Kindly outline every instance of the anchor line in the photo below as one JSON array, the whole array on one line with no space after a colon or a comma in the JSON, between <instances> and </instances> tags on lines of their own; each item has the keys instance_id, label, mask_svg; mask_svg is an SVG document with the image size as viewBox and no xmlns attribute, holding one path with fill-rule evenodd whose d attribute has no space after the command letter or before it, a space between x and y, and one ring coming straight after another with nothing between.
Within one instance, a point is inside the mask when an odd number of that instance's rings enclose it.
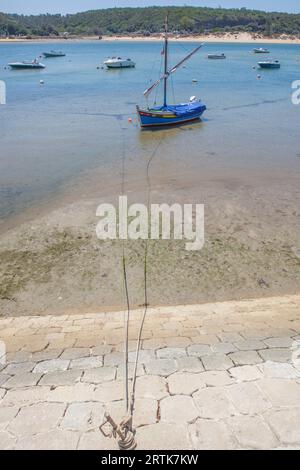
<instances>
[{"instance_id":1,"label":"anchor line","mask_svg":"<svg viewBox=\"0 0 300 470\"><path fill-rule=\"evenodd\" d=\"M127 275L126 264L125 241L123 236L122 245L122 260L123 282L124 293L126 304L126 312L124 309L124 326L125 330L124 339L124 355L125 377L125 408L126 414L128 414L129 408L129 383L128 360L128 353L129 331L130 309L130 304L128 284ZM121 193L124 197L125 189L125 173L126 161L125 142L124 129L121 125L122 145L122 165L121 163L122 171Z\"/></svg>"},{"instance_id":2,"label":"anchor line","mask_svg":"<svg viewBox=\"0 0 300 470\"><path fill-rule=\"evenodd\" d=\"M137 374L137 370L141 345L142 336L145 320L147 315L149 302L148 301L148 237L145 241L144 260L144 309L143 314L141 320L136 347L136 354L135 359L133 376L132 383L132 388L130 408L130 412L132 419L134 413L135 395ZM151 188L150 167L152 162L155 157L164 137L162 137L155 148L150 157L147 163L146 170L147 192L147 204L148 214L149 214L151 194Z\"/></svg>"},{"instance_id":3,"label":"anchor line","mask_svg":"<svg viewBox=\"0 0 300 470\"><path fill-rule=\"evenodd\" d=\"M126 304L126 312L124 309L124 324L125 328L124 341L125 384L125 402L126 414L131 416L133 419L134 412L135 396L137 375L137 371L141 346L142 335L145 321L148 311L149 302L148 301L148 237L145 241L144 258L144 308L140 324L136 346L134 368L132 380L132 386L130 400L129 399L129 374L128 369L129 363L128 359L129 345L129 328L131 308L128 284L128 280L126 259L125 240L122 240L122 260L123 280L124 292ZM148 214L149 214L151 195L151 188L150 167L164 138L162 136L149 158L146 167L147 195L147 204ZM124 129L120 124L122 136L122 149L121 172L122 174L121 191L123 197L125 194L125 181L126 159L126 154Z\"/></svg>"}]
</instances>

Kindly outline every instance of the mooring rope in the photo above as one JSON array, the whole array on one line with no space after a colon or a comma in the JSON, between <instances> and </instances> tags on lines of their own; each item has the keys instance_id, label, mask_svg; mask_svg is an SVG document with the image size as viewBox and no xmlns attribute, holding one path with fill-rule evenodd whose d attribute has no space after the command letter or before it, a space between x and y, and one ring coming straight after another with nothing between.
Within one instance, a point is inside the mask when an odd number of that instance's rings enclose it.
<instances>
[{"instance_id":1,"label":"mooring rope","mask_svg":"<svg viewBox=\"0 0 300 470\"><path fill-rule=\"evenodd\" d=\"M127 312L124 311L124 325L125 329L124 342L124 356L125 378L125 408L127 414L129 410L129 384L128 361L128 353L129 331L130 307L129 293L128 286L126 266L125 241L123 237L122 244L122 261L123 279L124 293L126 302L126 306ZM123 197L125 194L125 171L126 159L125 142L124 129L121 125L122 145L122 171L121 193Z\"/></svg>"},{"instance_id":2,"label":"mooring rope","mask_svg":"<svg viewBox=\"0 0 300 470\"><path fill-rule=\"evenodd\" d=\"M137 370L141 345L142 334L146 317L148 310L148 293L147 272L148 250L148 237L145 241L144 260L144 309L140 325L139 332L137 340L135 361L134 365L134 369L132 383L132 389L130 409L130 413L132 418L133 418L135 399L135 395L137 374ZM149 169L153 160L154 159L163 139L163 136L159 141L157 145L151 155L147 163L146 169L147 191L147 201L148 217L149 215L151 193L151 182ZM149 232L148 235L149 238Z\"/></svg>"}]
</instances>

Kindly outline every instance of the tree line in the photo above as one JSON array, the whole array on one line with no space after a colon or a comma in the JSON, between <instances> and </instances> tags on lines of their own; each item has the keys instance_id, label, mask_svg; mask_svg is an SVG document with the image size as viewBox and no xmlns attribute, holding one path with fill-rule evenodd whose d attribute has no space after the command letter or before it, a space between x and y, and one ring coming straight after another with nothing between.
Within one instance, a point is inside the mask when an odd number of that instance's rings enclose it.
<instances>
[{"instance_id":1,"label":"tree line","mask_svg":"<svg viewBox=\"0 0 300 470\"><path fill-rule=\"evenodd\" d=\"M12 35L57 36L67 32L71 35L131 35L138 34L148 36L162 32L164 18L168 9L169 15L169 29L178 34L199 34L223 32L246 32L269 36L285 34L300 36L300 14L293 14L274 12L266 12L242 8L238 9L209 8L201 7L179 7L114 8L95 10L74 14L63 15L57 14L53 15L47 14L26 16L22 15L0 13L0 35L5 36Z\"/></svg>"}]
</instances>

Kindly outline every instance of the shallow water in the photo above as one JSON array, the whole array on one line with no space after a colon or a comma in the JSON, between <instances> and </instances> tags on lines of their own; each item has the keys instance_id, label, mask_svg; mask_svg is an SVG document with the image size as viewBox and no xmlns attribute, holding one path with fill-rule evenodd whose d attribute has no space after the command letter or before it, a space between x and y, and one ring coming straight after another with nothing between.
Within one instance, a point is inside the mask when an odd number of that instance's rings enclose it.
<instances>
[{"instance_id":1,"label":"shallow water","mask_svg":"<svg viewBox=\"0 0 300 470\"><path fill-rule=\"evenodd\" d=\"M86 186L88 174L100 173L99 186L112 185L119 180L122 155L126 153L128 173L139 175L139 171L144 171L145 157L149 157L158 142L162 142L156 162L157 172L161 174L180 173L203 176L207 171L229 178L238 173L255 173L300 175L299 123L300 119L300 107L291 103L291 83L300 78L300 45L270 45L271 57L282 62L281 70L259 71L253 68L261 57L250 53L253 46L248 44L208 44L174 75L173 82L176 102L186 101L192 94L201 97L208 107L202 122L176 129L140 132L135 113L135 103L143 104L142 92L159 73L161 62L161 44L148 42L94 42L64 42L60 44L0 44L0 79L5 80L7 87L7 106L0 106L0 221L48 199L84 175ZM15 71L3 68L8 62L33 58L52 48L65 50L66 58L42 59L48 68L41 71ZM130 56L137 64L136 69L113 71L97 68L108 55ZM195 46L191 43L171 43L171 63L174 64ZM227 54L227 60L211 61L206 59L206 54L219 51ZM174 101L171 82L169 102ZM156 100L159 105L161 96L159 92Z\"/></svg>"}]
</instances>

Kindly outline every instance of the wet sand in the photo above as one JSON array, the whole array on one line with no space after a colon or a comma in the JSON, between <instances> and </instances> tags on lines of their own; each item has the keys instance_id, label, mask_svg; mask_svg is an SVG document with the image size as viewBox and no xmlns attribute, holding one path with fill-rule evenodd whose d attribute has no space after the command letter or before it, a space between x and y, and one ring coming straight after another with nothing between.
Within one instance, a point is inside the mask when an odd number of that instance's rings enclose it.
<instances>
[{"instance_id":1,"label":"wet sand","mask_svg":"<svg viewBox=\"0 0 300 470\"><path fill-rule=\"evenodd\" d=\"M158 155L150 165L151 202L196 202L205 204L205 245L201 251L189 252L184 249L185 241L148 241L148 299L151 306L189 304L299 293L300 275L300 259L299 174L246 171L225 172L208 170L198 173L162 169ZM96 209L101 202L115 202L121 190L121 175L109 176L95 171L72 185L50 202L32 209L2 226L0 240L0 298L1 316L37 315L120 309L124 304L122 268L122 241L98 241L95 231L97 222ZM132 307L144 304L143 276L145 241L125 241L130 301ZM125 174L125 190L130 202L146 202L148 190L144 165L137 172Z\"/></svg>"}]
</instances>

